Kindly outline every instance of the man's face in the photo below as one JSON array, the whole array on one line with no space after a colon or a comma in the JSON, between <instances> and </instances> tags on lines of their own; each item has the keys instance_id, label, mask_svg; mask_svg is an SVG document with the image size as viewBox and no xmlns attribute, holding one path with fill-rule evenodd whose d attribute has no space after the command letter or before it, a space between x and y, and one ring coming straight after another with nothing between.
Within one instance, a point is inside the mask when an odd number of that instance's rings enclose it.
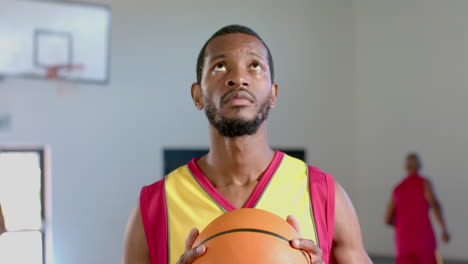
<instances>
[{"instance_id":1,"label":"man's face","mask_svg":"<svg viewBox=\"0 0 468 264\"><path fill-rule=\"evenodd\" d=\"M277 85L271 83L268 61L268 53L262 42L255 37L245 34L236 33L217 37L210 41L205 52L205 62L202 75L201 84L195 84L192 91L195 103L204 107L209 121L223 136L232 137L254 134L267 117L269 109L275 105L277 90Z\"/></svg>"},{"instance_id":2,"label":"man's face","mask_svg":"<svg viewBox=\"0 0 468 264\"><path fill-rule=\"evenodd\" d=\"M417 159L413 157L408 157L406 160L406 162L405 167L408 173L410 174L418 172L419 168L419 163Z\"/></svg>"}]
</instances>

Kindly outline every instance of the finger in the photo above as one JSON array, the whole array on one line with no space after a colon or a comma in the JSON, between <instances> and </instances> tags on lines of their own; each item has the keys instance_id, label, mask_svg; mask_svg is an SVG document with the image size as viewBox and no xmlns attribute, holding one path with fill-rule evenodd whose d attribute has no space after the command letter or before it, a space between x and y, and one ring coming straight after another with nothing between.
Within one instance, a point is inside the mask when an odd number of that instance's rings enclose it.
<instances>
[{"instance_id":1,"label":"finger","mask_svg":"<svg viewBox=\"0 0 468 264\"><path fill-rule=\"evenodd\" d=\"M296 231L299 235L300 233L300 229L299 224L295 216L293 215L288 215L288 216L286 220Z\"/></svg>"},{"instance_id":2,"label":"finger","mask_svg":"<svg viewBox=\"0 0 468 264\"><path fill-rule=\"evenodd\" d=\"M199 234L199 232L197 228L193 228L189 233L189 234L185 242L185 251L186 251L190 250L193 246L193 244L195 241Z\"/></svg>"},{"instance_id":3,"label":"finger","mask_svg":"<svg viewBox=\"0 0 468 264\"><path fill-rule=\"evenodd\" d=\"M294 248L303 250L310 254L311 256L318 257L321 259L322 255L322 250L318 247L315 244L312 240L304 239L293 239L291 244Z\"/></svg>"},{"instance_id":4,"label":"finger","mask_svg":"<svg viewBox=\"0 0 468 264\"><path fill-rule=\"evenodd\" d=\"M196 258L200 257L202 255L206 252L206 248L204 245L200 245L200 246L193 248L185 252L181 257L177 263L180 264L190 264L194 262Z\"/></svg>"},{"instance_id":5,"label":"finger","mask_svg":"<svg viewBox=\"0 0 468 264\"><path fill-rule=\"evenodd\" d=\"M304 251L310 256L311 262L311 263L315 264L319 264L324 263L322 259L322 250L318 247L317 247L313 241L305 239L294 239L291 244L294 248L299 249Z\"/></svg>"}]
</instances>

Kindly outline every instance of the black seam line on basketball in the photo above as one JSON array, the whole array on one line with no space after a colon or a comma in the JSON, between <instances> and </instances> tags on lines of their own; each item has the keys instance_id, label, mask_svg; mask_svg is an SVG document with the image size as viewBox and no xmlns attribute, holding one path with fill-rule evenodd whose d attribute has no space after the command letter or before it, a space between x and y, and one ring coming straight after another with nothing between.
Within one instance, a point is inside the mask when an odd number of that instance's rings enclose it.
<instances>
[{"instance_id":1,"label":"black seam line on basketball","mask_svg":"<svg viewBox=\"0 0 468 264\"><path fill-rule=\"evenodd\" d=\"M307 263L309 263L310 257L307 255L306 254L303 250L300 250L300 251L302 254L306 259Z\"/></svg>"},{"instance_id":2,"label":"black seam line on basketball","mask_svg":"<svg viewBox=\"0 0 468 264\"><path fill-rule=\"evenodd\" d=\"M240 228L238 229L233 229L224 231L211 236L206 239L199 244L200 245L204 244L210 240L219 236L231 233L242 232L252 232L261 233L269 235L274 236L283 240L289 243L290 240L278 234L268 231L259 229L247 228Z\"/></svg>"},{"instance_id":3,"label":"black seam line on basketball","mask_svg":"<svg viewBox=\"0 0 468 264\"><path fill-rule=\"evenodd\" d=\"M211 236L206 239L200 243L197 247L204 244L210 240L211 240L219 236L231 233L242 232L253 232L265 234L273 236L281 239L289 243L290 243L290 240L278 234L268 231L259 229L247 228L242 228L238 229L233 229L224 231ZM305 254L303 250L299 250L306 259L307 263L309 263L309 257Z\"/></svg>"}]
</instances>

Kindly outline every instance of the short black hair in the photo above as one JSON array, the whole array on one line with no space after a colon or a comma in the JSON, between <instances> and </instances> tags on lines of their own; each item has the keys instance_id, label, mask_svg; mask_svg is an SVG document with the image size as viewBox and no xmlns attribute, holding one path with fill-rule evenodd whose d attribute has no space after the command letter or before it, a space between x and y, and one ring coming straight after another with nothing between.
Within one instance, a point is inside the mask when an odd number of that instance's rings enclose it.
<instances>
[{"instance_id":1,"label":"short black hair","mask_svg":"<svg viewBox=\"0 0 468 264\"><path fill-rule=\"evenodd\" d=\"M270 73L271 81L272 83L274 80L274 70L273 59L270 51L267 45L257 33L251 29L245 26L235 24L233 25L229 25L224 27L220 29L209 38L204 45L201 50L198 56L196 68L197 81L200 85L204 65L205 61L205 54L206 48L210 41L217 37L229 34L240 33L245 34L256 37L257 39L261 41L267 50L268 56L268 61Z\"/></svg>"}]
</instances>

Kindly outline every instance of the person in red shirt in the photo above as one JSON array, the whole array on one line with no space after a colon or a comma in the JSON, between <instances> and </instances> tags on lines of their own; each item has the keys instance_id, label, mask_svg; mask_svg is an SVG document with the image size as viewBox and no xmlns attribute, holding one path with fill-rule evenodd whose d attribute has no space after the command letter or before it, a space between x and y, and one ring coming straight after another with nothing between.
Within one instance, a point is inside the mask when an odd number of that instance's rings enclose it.
<instances>
[{"instance_id":1,"label":"person in red shirt","mask_svg":"<svg viewBox=\"0 0 468 264\"><path fill-rule=\"evenodd\" d=\"M451 239L442 212L442 206L437 198L429 180L420 175L421 163L419 157L416 153L410 153L406 159L406 165L407 177L394 188L386 213L386 223L395 228L395 244L396 248L397 264L436 264L440 259L437 253L437 249L436 240L429 216L430 208L434 213L436 218L441 227L442 233L442 239L446 244Z\"/></svg>"}]
</instances>

